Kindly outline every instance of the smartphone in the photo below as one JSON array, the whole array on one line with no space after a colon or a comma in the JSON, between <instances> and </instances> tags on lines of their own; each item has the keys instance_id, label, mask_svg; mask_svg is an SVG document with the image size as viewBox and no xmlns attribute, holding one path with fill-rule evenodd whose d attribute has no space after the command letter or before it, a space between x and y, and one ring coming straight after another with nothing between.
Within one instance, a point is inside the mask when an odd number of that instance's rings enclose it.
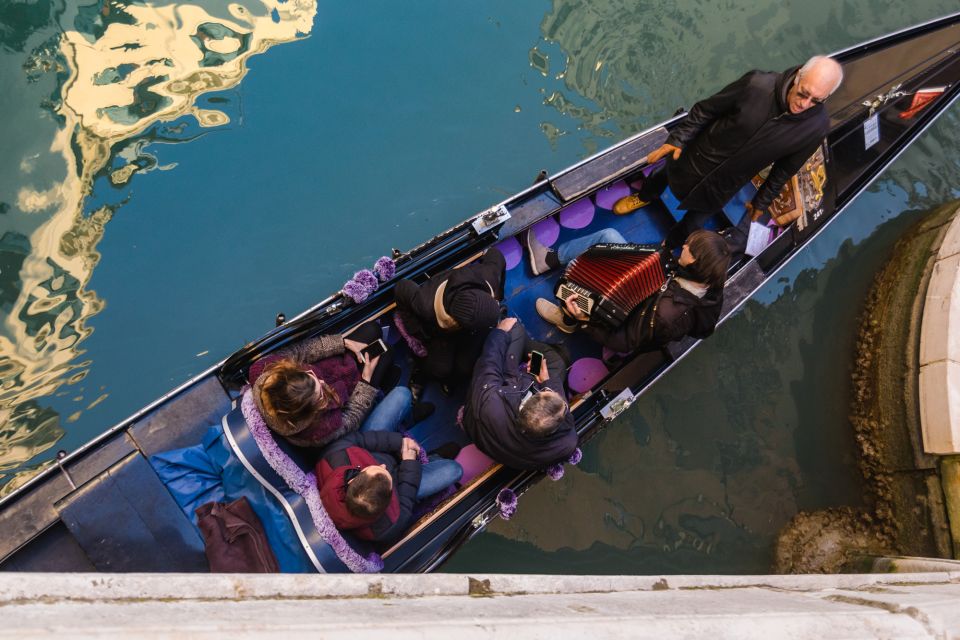
<instances>
[{"instance_id":1,"label":"smartphone","mask_svg":"<svg viewBox=\"0 0 960 640\"><path fill-rule=\"evenodd\" d=\"M366 356L369 361L385 353L387 349L383 339L378 339L365 347L361 350Z\"/></svg>"},{"instance_id":2,"label":"smartphone","mask_svg":"<svg viewBox=\"0 0 960 640\"><path fill-rule=\"evenodd\" d=\"M539 376L540 374L544 356L541 352L536 351L532 351L530 358L529 372L535 376Z\"/></svg>"}]
</instances>

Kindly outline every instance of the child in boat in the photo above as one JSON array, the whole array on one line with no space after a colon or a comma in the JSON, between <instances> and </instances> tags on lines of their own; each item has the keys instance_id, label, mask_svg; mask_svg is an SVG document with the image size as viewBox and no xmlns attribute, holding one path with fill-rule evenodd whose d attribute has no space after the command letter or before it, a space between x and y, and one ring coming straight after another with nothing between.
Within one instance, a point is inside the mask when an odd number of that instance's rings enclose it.
<instances>
[{"instance_id":1,"label":"child in boat","mask_svg":"<svg viewBox=\"0 0 960 640\"><path fill-rule=\"evenodd\" d=\"M697 230L689 235L675 264L675 275L664 290L652 296L632 312L621 326L615 329L592 321L575 304L576 295L568 298L562 307L543 298L537 299L536 308L539 315L565 333L571 333L580 328L590 337L615 352L650 351L687 336L704 339L713 333L720 315L723 298L723 286L729 265L731 252L724 238L713 231ZM592 246L601 243L627 243L621 234L613 229L604 229L593 234L569 241L552 250L539 243L533 233L527 233L526 241L534 273L542 273L565 265ZM674 262L672 256L664 250L666 263Z\"/></svg>"},{"instance_id":2,"label":"child in boat","mask_svg":"<svg viewBox=\"0 0 960 640\"><path fill-rule=\"evenodd\" d=\"M559 352L548 345L530 340L523 326L513 317L503 319L487 337L480 357L476 364L464 411L462 427L480 450L495 460L515 469L539 469L567 460L577 447L578 439L574 422L568 408L564 387L567 365ZM539 371L524 371L519 367L534 349L544 355Z\"/></svg>"},{"instance_id":3,"label":"child in boat","mask_svg":"<svg viewBox=\"0 0 960 640\"><path fill-rule=\"evenodd\" d=\"M409 528L417 501L439 492L457 482L463 473L457 461L433 457L424 465L419 460L420 449L415 441L393 430L374 430L350 434L331 445L318 462L315 469L322 504L339 530L350 531L362 539L387 544L394 542Z\"/></svg>"},{"instance_id":4,"label":"child in boat","mask_svg":"<svg viewBox=\"0 0 960 640\"><path fill-rule=\"evenodd\" d=\"M303 341L258 360L251 365L248 375L256 405L268 427L295 445L306 447L321 447L359 428L383 427L392 428L414 412L414 422L427 416L433 409L427 402L412 408L409 390L401 387L394 388L374 409L380 386L388 386L386 378L392 366L392 350L371 359L362 352L363 348L380 338L382 329L374 322L367 322L348 335L324 335Z\"/></svg>"},{"instance_id":5,"label":"child in boat","mask_svg":"<svg viewBox=\"0 0 960 640\"><path fill-rule=\"evenodd\" d=\"M500 301L503 297L503 285L505 277L505 258L499 250L492 248L478 260L464 266L439 273L420 285L408 280L400 280L395 287L396 304L395 323L415 357L416 368L427 377L447 382L452 380L468 378L488 332L500 319Z\"/></svg>"}]
</instances>

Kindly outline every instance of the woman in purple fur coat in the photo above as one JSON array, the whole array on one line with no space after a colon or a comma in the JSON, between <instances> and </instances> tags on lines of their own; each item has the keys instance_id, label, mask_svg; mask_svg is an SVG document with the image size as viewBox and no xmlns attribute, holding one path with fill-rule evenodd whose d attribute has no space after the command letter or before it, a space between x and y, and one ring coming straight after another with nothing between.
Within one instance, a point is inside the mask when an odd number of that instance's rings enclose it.
<instances>
[{"instance_id":1,"label":"woman in purple fur coat","mask_svg":"<svg viewBox=\"0 0 960 640\"><path fill-rule=\"evenodd\" d=\"M409 389L395 386L374 409L385 376L392 366L392 350L370 360L361 350L381 336L380 326L371 320L347 335L324 335L308 339L260 359L251 365L248 375L256 405L268 427L295 445L306 447L322 447L350 432L360 429L367 430L393 429L411 415L412 401Z\"/></svg>"}]
</instances>

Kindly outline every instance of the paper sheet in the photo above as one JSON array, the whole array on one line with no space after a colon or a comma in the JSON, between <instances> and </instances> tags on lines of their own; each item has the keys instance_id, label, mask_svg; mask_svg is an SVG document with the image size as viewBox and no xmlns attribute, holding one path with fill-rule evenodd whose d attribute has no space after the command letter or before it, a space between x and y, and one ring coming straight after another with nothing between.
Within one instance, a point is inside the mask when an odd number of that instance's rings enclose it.
<instances>
[{"instance_id":1,"label":"paper sheet","mask_svg":"<svg viewBox=\"0 0 960 640\"><path fill-rule=\"evenodd\" d=\"M756 256L769 244L772 238L772 229L761 223L757 222L751 222L745 252L749 256Z\"/></svg>"}]
</instances>

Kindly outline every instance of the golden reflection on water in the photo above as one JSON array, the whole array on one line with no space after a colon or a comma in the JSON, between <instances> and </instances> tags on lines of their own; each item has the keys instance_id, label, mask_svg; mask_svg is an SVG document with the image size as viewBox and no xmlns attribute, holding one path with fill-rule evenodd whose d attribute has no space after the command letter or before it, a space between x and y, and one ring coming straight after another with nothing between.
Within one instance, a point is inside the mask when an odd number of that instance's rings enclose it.
<instances>
[{"instance_id":1,"label":"golden reflection on water","mask_svg":"<svg viewBox=\"0 0 960 640\"><path fill-rule=\"evenodd\" d=\"M52 9L44 43L32 49L24 63L22 52L6 68L20 66L30 82L56 74L57 98L41 106L59 123L46 153L23 157L13 203L2 203L3 226L0 238L0 297L4 314L0 340L0 479L0 494L7 493L35 472L27 463L64 437L63 418L53 409L41 405L42 399L84 379L92 362L79 360L82 341L90 335L89 319L103 309L105 302L86 286L100 258L96 248L109 222L124 202L84 212L84 203L99 179L108 179L113 186L127 185L138 172L158 168L155 162L144 162L147 139L130 144L154 125L190 115L204 128L228 124L228 113L196 106L200 95L237 86L247 72L246 59L278 44L304 37L311 32L317 8L316 0L262 0L141 3L133 0L87 0ZM102 389L97 398L69 414L69 423L110 395ZM52 172L36 170L61 158L60 177L51 178ZM2 57L13 56L1 48Z\"/></svg>"}]
</instances>

